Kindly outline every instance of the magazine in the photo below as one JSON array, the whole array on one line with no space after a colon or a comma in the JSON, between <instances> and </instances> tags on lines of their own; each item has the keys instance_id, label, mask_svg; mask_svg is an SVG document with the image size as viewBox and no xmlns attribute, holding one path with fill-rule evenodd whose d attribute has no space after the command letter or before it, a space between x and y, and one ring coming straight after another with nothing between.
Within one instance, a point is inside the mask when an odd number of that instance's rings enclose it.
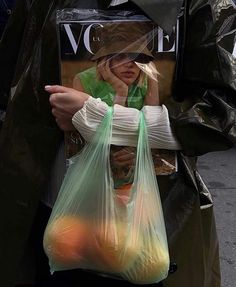
<instances>
[{"instance_id":1,"label":"magazine","mask_svg":"<svg viewBox=\"0 0 236 287\"><path fill-rule=\"evenodd\" d=\"M99 73L98 62L105 57L112 55L133 55L135 62L138 66L148 77L153 78L157 77L159 90L160 103L164 103L169 98L171 94L172 81L176 62L176 44L177 26L173 29L173 33L170 35L165 34L163 30L143 15L139 15L133 11L107 11L80 9L67 9L58 11L57 19L58 21L58 35L60 51L61 73L61 85L81 89L94 97L99 97L109 105L112 105L114 100L109 85L105 85L104 80L101 85L101 73ZM153 149L152 152L155 169L157 175L167 175L177 171L176 151ZM79 132L65 133L66 158L69 158L81 150L85 142ZM119 187L120 178L122 183L129 183L132 179L130 167L120 169L112 166L112 170L115 181ZM135 97L129 96L131 100L127 100L127 106L141 109L143 104L142 94L145 89L145 85L135 88ZM111 154L124 147L113 146L111 150ZM132 75L126 73L126 77L130 78ZM117 56L112 60L119 61ZM146 65L150 60L152 64ZM136 96L138 90L139 96Z\"/></svg>"}]
</instances>

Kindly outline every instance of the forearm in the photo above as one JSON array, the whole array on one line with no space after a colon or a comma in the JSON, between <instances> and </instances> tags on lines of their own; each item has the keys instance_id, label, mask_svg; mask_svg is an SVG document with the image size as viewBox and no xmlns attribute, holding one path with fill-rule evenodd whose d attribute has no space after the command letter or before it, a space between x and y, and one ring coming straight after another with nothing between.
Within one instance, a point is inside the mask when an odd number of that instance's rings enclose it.
<instances>
[{"instance_id":1,"label":"forearm","mask_svg":"<svg viewBox=\"0 0 236 287\"><path fill-rule=\"evenodd\" d=\"M159 94L159 92L158 81L155 81L151 79L149 79L148 84L148 88L147 93L145 99L145 105L155 106L160 105Z\"/></svg>"},{"instance_id":2,"label":"forearm","mask_svg":"<svg viewBox=\"0 0 236 287\"><path fill-rule=\"evenodd\" d=\"M151 148L158 148L176 150L180 149L180 146L173 134L170 125L167 108L163 105L161 106L145 106L143 110L146 120L149 140ZM112 140L111 144L118 145L133 146L137 146L137 139L138 135L140 111L133 108L128 108L118 105L114 105ZM84 107L73 116L72 122L75 127L87 141L91 141L92 138L98 126L101 122L108 108L106 104L99 99L90 98L85 103Z\"/></svg>"},{"instance_id":3,"label":"forearm","mask_svg":"<svg viewBox=\"0 0 236 287\"><path fill-rule=\"evenodd\" d=\"M127 99L128 95L128 86L127 86L122 83L123 84L114 85L114 90L115 88L116 93L114 101L114 104L118 104L122 106L126 106Z\"/></svg>"}]
</instances>

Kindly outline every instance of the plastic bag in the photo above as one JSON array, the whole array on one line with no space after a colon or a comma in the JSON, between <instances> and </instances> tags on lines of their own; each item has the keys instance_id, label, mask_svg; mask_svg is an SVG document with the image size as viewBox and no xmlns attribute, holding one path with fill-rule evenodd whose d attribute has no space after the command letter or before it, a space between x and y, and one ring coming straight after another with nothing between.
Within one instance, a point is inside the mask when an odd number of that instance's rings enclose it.
<instances>
[{"instance_id":1,"label":"plastic bag","mask_svg":"<svg viewBox=\"0 0 236 287\"><path fill-rule=\"evenodd\" d=\"M141 112L140 129L137 151L137 155L133 182L126 190L126 194L121 195L114 187L110 165L110 146L112 119L112 108L109 108L91 143L87 144L81 153L71 159L71 164L66 175L46 229L44 237L44 248L49 260L51 272L67 269L79 268L91 270L114 277L118 277L139 284L146 284L158 282L167 277L169 266L169 254L160 197L150 150L148 143L146 126L143 114ZM126 200L121 200L122 196L126 196Z\"/></svg>"}]
</instances>

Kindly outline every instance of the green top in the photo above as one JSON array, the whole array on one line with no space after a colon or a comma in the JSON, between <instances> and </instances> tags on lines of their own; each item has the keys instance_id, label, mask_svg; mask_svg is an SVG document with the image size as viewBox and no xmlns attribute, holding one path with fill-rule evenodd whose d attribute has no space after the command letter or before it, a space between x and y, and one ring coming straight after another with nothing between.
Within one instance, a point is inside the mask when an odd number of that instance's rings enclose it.
<instances>
[{"instance_id":1,"label":"green top","mask_svg":"<svg viewBox=\"0 0 236 287\"><path fill-rule=\"evenodd\" d=\"M90 95L95 98L101 98L101 100L105 102L110 106L114 105L113 104L114 99L115 95L115 91L112 86L108 83L104 81L100 80L97 79L96 71L96 67L92 67L76 75L77 78L78 76L84 88L84 91ZM144 101L145 96L147 91L147 82L145 79L144 83L141 87L134 84L133 84L129 87L127 105L129 107L139 109L139 110L143 107Z\"/></svg>"}]
</instances>

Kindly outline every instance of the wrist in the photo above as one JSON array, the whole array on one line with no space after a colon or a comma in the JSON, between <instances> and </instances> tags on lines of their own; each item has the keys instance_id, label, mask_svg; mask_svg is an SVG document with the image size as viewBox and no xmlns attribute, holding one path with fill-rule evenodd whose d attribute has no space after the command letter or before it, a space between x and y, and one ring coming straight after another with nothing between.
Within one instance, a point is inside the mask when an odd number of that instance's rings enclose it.
<instances>
[{"instance_id":1,"label":"wrist","mask_svg":"<svg viewBox=\"0 0 236 287\"><path fill-rule=\"evenodd\" d=\"M116 95L114 99L114 104L118 104L124 106L126 105L127 97L128 96Z\"/></svg>"},{"instance_id":2,"label":"wrist","mask_svg":"<svg viewBox=\"0 0 236 287\"><path fill-rule=\"evenodd\" d=\"M146 105L160 105L159 93L159 89L158 82L156 81L151 80L149 81L148 90L145 99L145 101L144 101Z\"/></svg>"}]
</instances>

